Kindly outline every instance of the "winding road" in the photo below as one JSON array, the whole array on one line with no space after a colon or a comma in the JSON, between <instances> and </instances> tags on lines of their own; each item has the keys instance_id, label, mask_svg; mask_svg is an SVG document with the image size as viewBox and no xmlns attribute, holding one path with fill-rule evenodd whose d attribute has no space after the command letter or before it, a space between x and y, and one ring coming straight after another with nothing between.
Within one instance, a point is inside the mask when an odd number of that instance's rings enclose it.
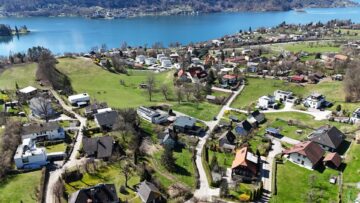
<instances>
[{"instance_id":1,"label":"winding road","mask_svg":"<svg viewBox=\"0 0 360 203\"><path fill-rule=\"evenodd\" d=\"M74 112L71 106L69 106L65 103L57 92L53 90L50 90L55 98L58 100L63 109L75 115L76 119L79 120L80 124L79 130L73 149L71 153L68 161L64 163L64 165L60 168L49 172L49 176L46 187L46 203L55 203L54 188L54 186L56 182L60 177L63 172L68 168L70 168L77 165L77 164L81 161L76 159L76 155L81 146L83 135L82 129L86 126L87 119Z\"/></svg>"}]
</instances>

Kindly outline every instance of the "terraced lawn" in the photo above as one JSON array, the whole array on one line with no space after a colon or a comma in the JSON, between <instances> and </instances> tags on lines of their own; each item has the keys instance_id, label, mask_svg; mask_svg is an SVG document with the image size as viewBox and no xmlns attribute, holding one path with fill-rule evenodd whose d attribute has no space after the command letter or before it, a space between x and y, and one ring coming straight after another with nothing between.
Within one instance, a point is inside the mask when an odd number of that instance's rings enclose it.
<instances>
[{"instance_id":1,"label":"terraced lawn","mask_svg":"<svg viewBox=\"0 0 360 203\"><path fill-rule=\"evenodd\" d=\"M337 46L330 42L317 43L311 42L306 42L304 43L292 43L284 45L283 48L288 51L297 53L302 51L310 53L316 53L335 52L340 52L341 48L338 46Z\"/></svg>"},{"instance_id":2,"label":"terraced lawn","mask_svg":"<svg viewBox=\"0 0 360 203\"><path fill-rule=\"evenodd\" d=\"M343 198L343 202L354 202L357 197L357 195L360 191L360 189L357 189L357 185L360 181L360 145L353 142L348 152L345 160L346 166L345 170L343 174L343 180L344 184L342 198Z\"/></svg>"},{"instance_id":3,"label":"terraced lawn","mask_svg":"<svg viewBox=\"0 0 360 203\"><path fill-rule=\"evenodd\" d=\"M41 174L41 170L37 171L26 173L16 175L12 175L8 177L4 180L0 182L0 202L16 202L37 203L36 199L34 199L35 195L35 190L37 186L38 188L40 184Z\"/></svg>"},{"instance_id":4,"label":"terraced lawn","mask_svg":"<svg viewBox=\"0 0 360 203\"><path fill-rule=\"evenodd\" d=\"M312 190L309 183L312 175L316 177L315 183L315 187L320 187L323 193L323 197L318 201L321 202L327 203L330 202L338 202L338 193L339 189L337 184L333 185L329 183L329 178L333 176L338 174L338 172L330 169L325 169L325 171L321 173L315 170L313 171L303 168L288 161L284 164L278 164L277 177L277 195L273 196L270 202L273 203L280 203L285 202L300 203L307 202L307 194Z\"/></svg>"}]
</instances>

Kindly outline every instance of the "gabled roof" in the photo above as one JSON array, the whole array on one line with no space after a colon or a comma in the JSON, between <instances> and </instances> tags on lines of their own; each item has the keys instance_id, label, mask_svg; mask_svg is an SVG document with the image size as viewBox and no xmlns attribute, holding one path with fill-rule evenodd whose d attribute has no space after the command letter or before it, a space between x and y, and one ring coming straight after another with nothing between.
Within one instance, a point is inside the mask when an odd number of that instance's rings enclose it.
<instances>
[{"instance_id":1,"label":"gabled roof","mask_svg":"<svg viewBox=\"0 0 360 203\"><path fill-rule=\"evenodd\" d=\"M232 169L236 168L240 166L248 168L251 171L255 174L257 173L257 158L250 152L248 152L248 148L246 147L243 148L239 150L237 150L235 158L232 163Z\"/></svg>"},{"instance_id":2,"label":"gabled roof","mask_svg":"<svg viewBox=\"0 0 360 203\"><path fill-rule=\"evenodd\" d=\"M306 141L295 145L291 148L282 152L285 154L289 154L296 153L306 156L312 163L314 166L317 162L318 163L325 153L325 152L319 145L314 142L310 141Z\"/></svg>"},{"instance_id":3,"label":"gabled roof","mask_svg":"<svg viewBox=\"0 0 360 203\"><path fill-rule=\"evenodd\" d=\"M96 154L96 158L107 158L111 156L113 149L114 139L110 136L106 136L104 137L100 137L90 138L84 137L83 140L83 148L85 152L88 156L95 156Z\"/></svg>"},{"instance_id":4,"label":"gabled roof","mask_svg":"<svg viewBox=\"0 0 360 203\"><path fill-rule=\"evenodd\" d=\"M100 184L95 186L84 189L79 190L69 196L69 198L68 203L86 203L90 201L93 203L110 203L119 202L119 201L116 190L114 184Z\"/></svg>"},{"instance_id":5,"label":"gabled roof","mask_svg":"<svg viewBox=\"0 0 360 203\"><path fill-rule=\"evenodd\" d=\"M252 125L246 120L243 121L237 125L234 129L234 133L237 134L242 134L247 133L252 129Z\"/></svg>"},{"instance_id":6,"label":"gabled roof","mask_svg":"<svg viewBox=\"0 0 360 203\"><path fill-rule=\"evenodd\" d=\"M324 126L322 127L321 127L311 134L309 137L310 140L322 145L329 147L333 149L337 149L343 141L344 139L344 134L334 126L330 127L331 126Z\"/></svg>"},{"instance_id":7,"label":"gabled roof","mask_svg":"<svg viewBox=\"0 0 360 203\"><path fill-rule=\"evenodd\" d=\"M233 131L228 131L224 133L219 139L219 143L220 147L221 147L226 144L230 145L234 145L235 144L236 136L231 132Z\"/></svg>"},{"instance_id":8,"label":"gabled roof","mask_svg":"<svg viewBox=\"0 0 360 203\"><path fill-rule=\"evenodd\" d=\"M155 201L161 197L162 197L162 195L161 193L155 185L150 182L146 181L141 182L138 187L137 192L141 199L144 203L149 203Z\"/></svg>"},{"instance_id":9,"label":"gabled roof","mask_svg":"<svg viewBox=\"0 0 360 203\"><path fill-rule=\"evenodd\" d=\"M108 112L99 113L95 114L94 117L97 121L100 126L106 126L115 124L118 118L118 115L116 111L106 111Z\"/></svg>"},{"instance_id":10,"label":"gabled roof","mask_svg":"<svg viewBox=\"0 0 360 203\"><path fill-rule=\"evenodd\" d=\"M263 112L262 114L259 110L256 110L252 112L249 117L251 118L252 116L258 123L262 123L265 119L265 116Z\"/></svg>"},{"instance_id":11,"label":"gabled roof","mask_svg":"<svg viewBox=\"0 0 360 203\"><path fill-rule=\"evenodd\" d=\"M335 165L337 169L341 164L342 159L341 158L339 154L335 152L336 153L330 153L326 155L323 161L326 162L330 162L334 164L334 167Z\"/></svg>"},{"instance_id":12,"label":"gabled roof","mask_svg":"<svg viewBox=\"0 0 360 203\"><path fill-rule=\"evenodd\" d=\"M28 124L23 126L21 130L21 135L27 135L35 133L50 131L59 129L60 127L58 123L56 122L49 122L47 123L34 123Z\"/></svg>"}]
</instances>

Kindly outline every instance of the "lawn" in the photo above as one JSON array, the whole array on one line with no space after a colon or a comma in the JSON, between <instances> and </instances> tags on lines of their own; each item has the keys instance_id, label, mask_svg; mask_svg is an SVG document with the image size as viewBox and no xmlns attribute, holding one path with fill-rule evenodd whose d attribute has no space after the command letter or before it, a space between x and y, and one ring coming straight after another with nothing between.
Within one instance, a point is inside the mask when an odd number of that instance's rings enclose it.
<instances>
[{"instance_id":1,"label":"lawn","mask_svg":"<svg viewBox=\"0 0 360 203\"><path fill-rule=\"evenodd\" d=\"M341 48L340 47L335 45L332 43L319 43L308 42L304 43L292 43L284 45L283 48L288 51L297 53L302 51L310 53L316 53L335 52L340 52Z\"/></svg>"},{"instance_id":2,"label":"lawn","mask_svg":"<svg viewBox=\"0 0 360 203\"><path fill-rule=\"evenodd\" d=\"M148 106L166 103L173 105L174 109L203 120L211 120L220 110L220 106L215 105L207 102L203 102L199 105L192 103L184 102L179 104L173 100L173 75L174 71L171 71L155 74L157 89L163 84L168 86L171 92L170 97L173 101L166 101L160 91L156 91L153 95L152 102L149 101L148 93L144 90L139 88L140 84L145 82L148 75L152 73L148 71L139 71L131 70L128 75L111 73L93 64L92 61L78 58L78 59L63 58L58 61L57 67L60 71L69 76L73 87L76 92L87 92L94 100L107 102L109 106L117 108L133 108L143 105ZM120 80L124 81L125 85L120 85Z\"/></svg>"},{"instance_id":3,"label":"lawn","mask_svg":"<svg viewBox=\"0 0 360 203\"><path fill-rule=\"evenodd\" d=\"M118 193L118 196L123 200L129 200L135 197L136 193L132 190L131 189L127 189L127 190L129 194L125 195L120 193L119 191L120 187L124 185L125 183L125 179L123 174L121 174L121 162L107 166L104 167L97 172L93 174L90 174L86 173L81 180L69 183L65 185L66 189L66 191L69 195L78 190L83 188L87 188L101 183L110 183L115 184L116 189ZM132 188L141 181L138 175L134 173L129 180L128 185Z\"/></svg>"},{"instance_id":4,"label":"lawn","mask_svg":"<svg viewBox=\"0 0 360 203\"><path fill-rule=\"evenodd\" d=\"M33 63L29 63L31 64L21 65L15 65L11 68L6 69L4 72L0 73L0 88L3 89L8 89L15 90L16 86L15 84L18 83L18 84L20 88L25 87L30 85L33 86L37 86L37 84L35 80L35 76L37 67L37 64Z\"/></svg>"},{"instance_id":5,"label":"lawn","mask_svg":"<svg viewBox=\"0 0 360 203\"><path fill-rule=\"evenodd\" d=\"M263 79L255 78L248 78L247 81L247 85L243 91L235 100L231 105L231 106L235 108L245 109L250 106L254 107L261 96L269 95L273 95L276 90L292 91L296 94L298 95L302 95L306 92L305 88L295 84L280 80Z\"/></svg>"},{"instance_id":6,"label":"lawn","mask_svg":"<svg viewBox=\"0 0 360 203\"><path fill-rule=\"evenodd\" d=\"M182 151L180 152L174 152L174 157L176 158L177 170L177 171L173 173L169 173L161 163L161 156L163 152L163 150L161 150L153 154L152 159L153 157L153 167L159 171L157 172L163 175L166 176L165 174L174 178L175 180L172 181L172 184L177 182L181 182L182 183L190 188L195 188L195 178L194 174L195 170L191 159L192 155L192 153L187 149L182 149ZM167 185L169 184L169 180L164 180L166 181L163 185Z\"/></svg>"},{"instance_id":7,"label":"lawn","mask_svg":"<svg viewBox=\"0 0 360 203\"><path fill-rule=\"evenodd\" d=\"M62 143L56 144L54 145L46 146L46 151L47 153L60 152L65 152L67 146L64 142Z\"/></svg>"},{"instance_id":8,"label":"lawn","mask_svg":"<svg viewBox=\"0 0 360 203\"><path fill-rule=\"evenodd\" d=\"M20 202L33 203L38 202L34 199L35 195L35 187L38 187L40 184L41 174L41 170L37 171L10 176L8 177L0 183L0 202Z\"/></svg>"},{"instance_id":9,"label":"lawn","mask_svg":"<svg viewBox=\"0 0 360 203\"><path fill-rule=\"evenodd\" d=\"M209 151L209 164L210 164L214 156L216 156L219 166L226 168L231 168L234 157L234 154L230 153L215 152L210 150Z\"/></svg>"},{"instance_id":10,"label":"lawn","mask_svg":"<svg viewBox=\"0 0 360 203\"><path fill-rule=\"evenodd\" d=\"M352 202L356 199L357 195L360 191L360 189L357 189L356 186L357 183L360 182L360 145L353 142L350 149L347 154L345 160L346 165L347 163L345 170L343 174L343 184L344 182L343 191L343 202Z\"/></svg>"},{"instance_id":11,"label":"lawn","mask_svg":"<svg viewBox=\"0 0 360 203\"><path fill-rule=\"evenodd\" d=\"M309 184L311 174L316 176L315 187L321 187L323 192L323 196L320 202L338 202L338 185L333 185L329 183L329 178L333 176L338 174L338 172L330 169L326 169L322 174L316 170L312 171L301 167L288 161L284 164L278 164L277 175L277 195L273 196L270 202L275 203L290 202L294 203L301 202L307 202L307 195L311 189Z\"/></svg>"}]
</instances>

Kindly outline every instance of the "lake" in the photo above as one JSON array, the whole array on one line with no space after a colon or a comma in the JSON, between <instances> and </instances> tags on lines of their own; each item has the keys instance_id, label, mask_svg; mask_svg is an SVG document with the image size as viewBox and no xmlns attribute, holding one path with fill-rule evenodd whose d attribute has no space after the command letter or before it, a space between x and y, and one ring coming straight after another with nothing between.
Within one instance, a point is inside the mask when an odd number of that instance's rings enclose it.
<instances>
[{"instance_id":1,"label":"lake","mask_svg":"<svg viewBox=\"0 0 360 203\"><path fill-rule=\"evenodd\" d=\"M0 23L12 26L16 26L26 25L32 32L26 36L14 37L11 39L0 39L0 55L7 55L11 52L25 51L30 47L39 45L51 49L54 53L59 54L66 52L87 52L93 47L105 44L110 48L119 47L124 41L129 45L138 46L147 44L149 47L156 42L162 42L164 46L168 46L172 42L179 42L183 44L213 39L242 30L254 29L261 26L270 27L285 21L289 23L304 23L321 21L325 22L332 19L350 19L356 22L360 22L360 8L329 8L325 9L306 9L306 13L292 11L280 12L256 12L224 13L206 14L195 16L175 16L153 17L142 17L129 19L97 20L74 17L51 18L43 17L19 18L0 18Z\"/></svg>"}]
</instances>

